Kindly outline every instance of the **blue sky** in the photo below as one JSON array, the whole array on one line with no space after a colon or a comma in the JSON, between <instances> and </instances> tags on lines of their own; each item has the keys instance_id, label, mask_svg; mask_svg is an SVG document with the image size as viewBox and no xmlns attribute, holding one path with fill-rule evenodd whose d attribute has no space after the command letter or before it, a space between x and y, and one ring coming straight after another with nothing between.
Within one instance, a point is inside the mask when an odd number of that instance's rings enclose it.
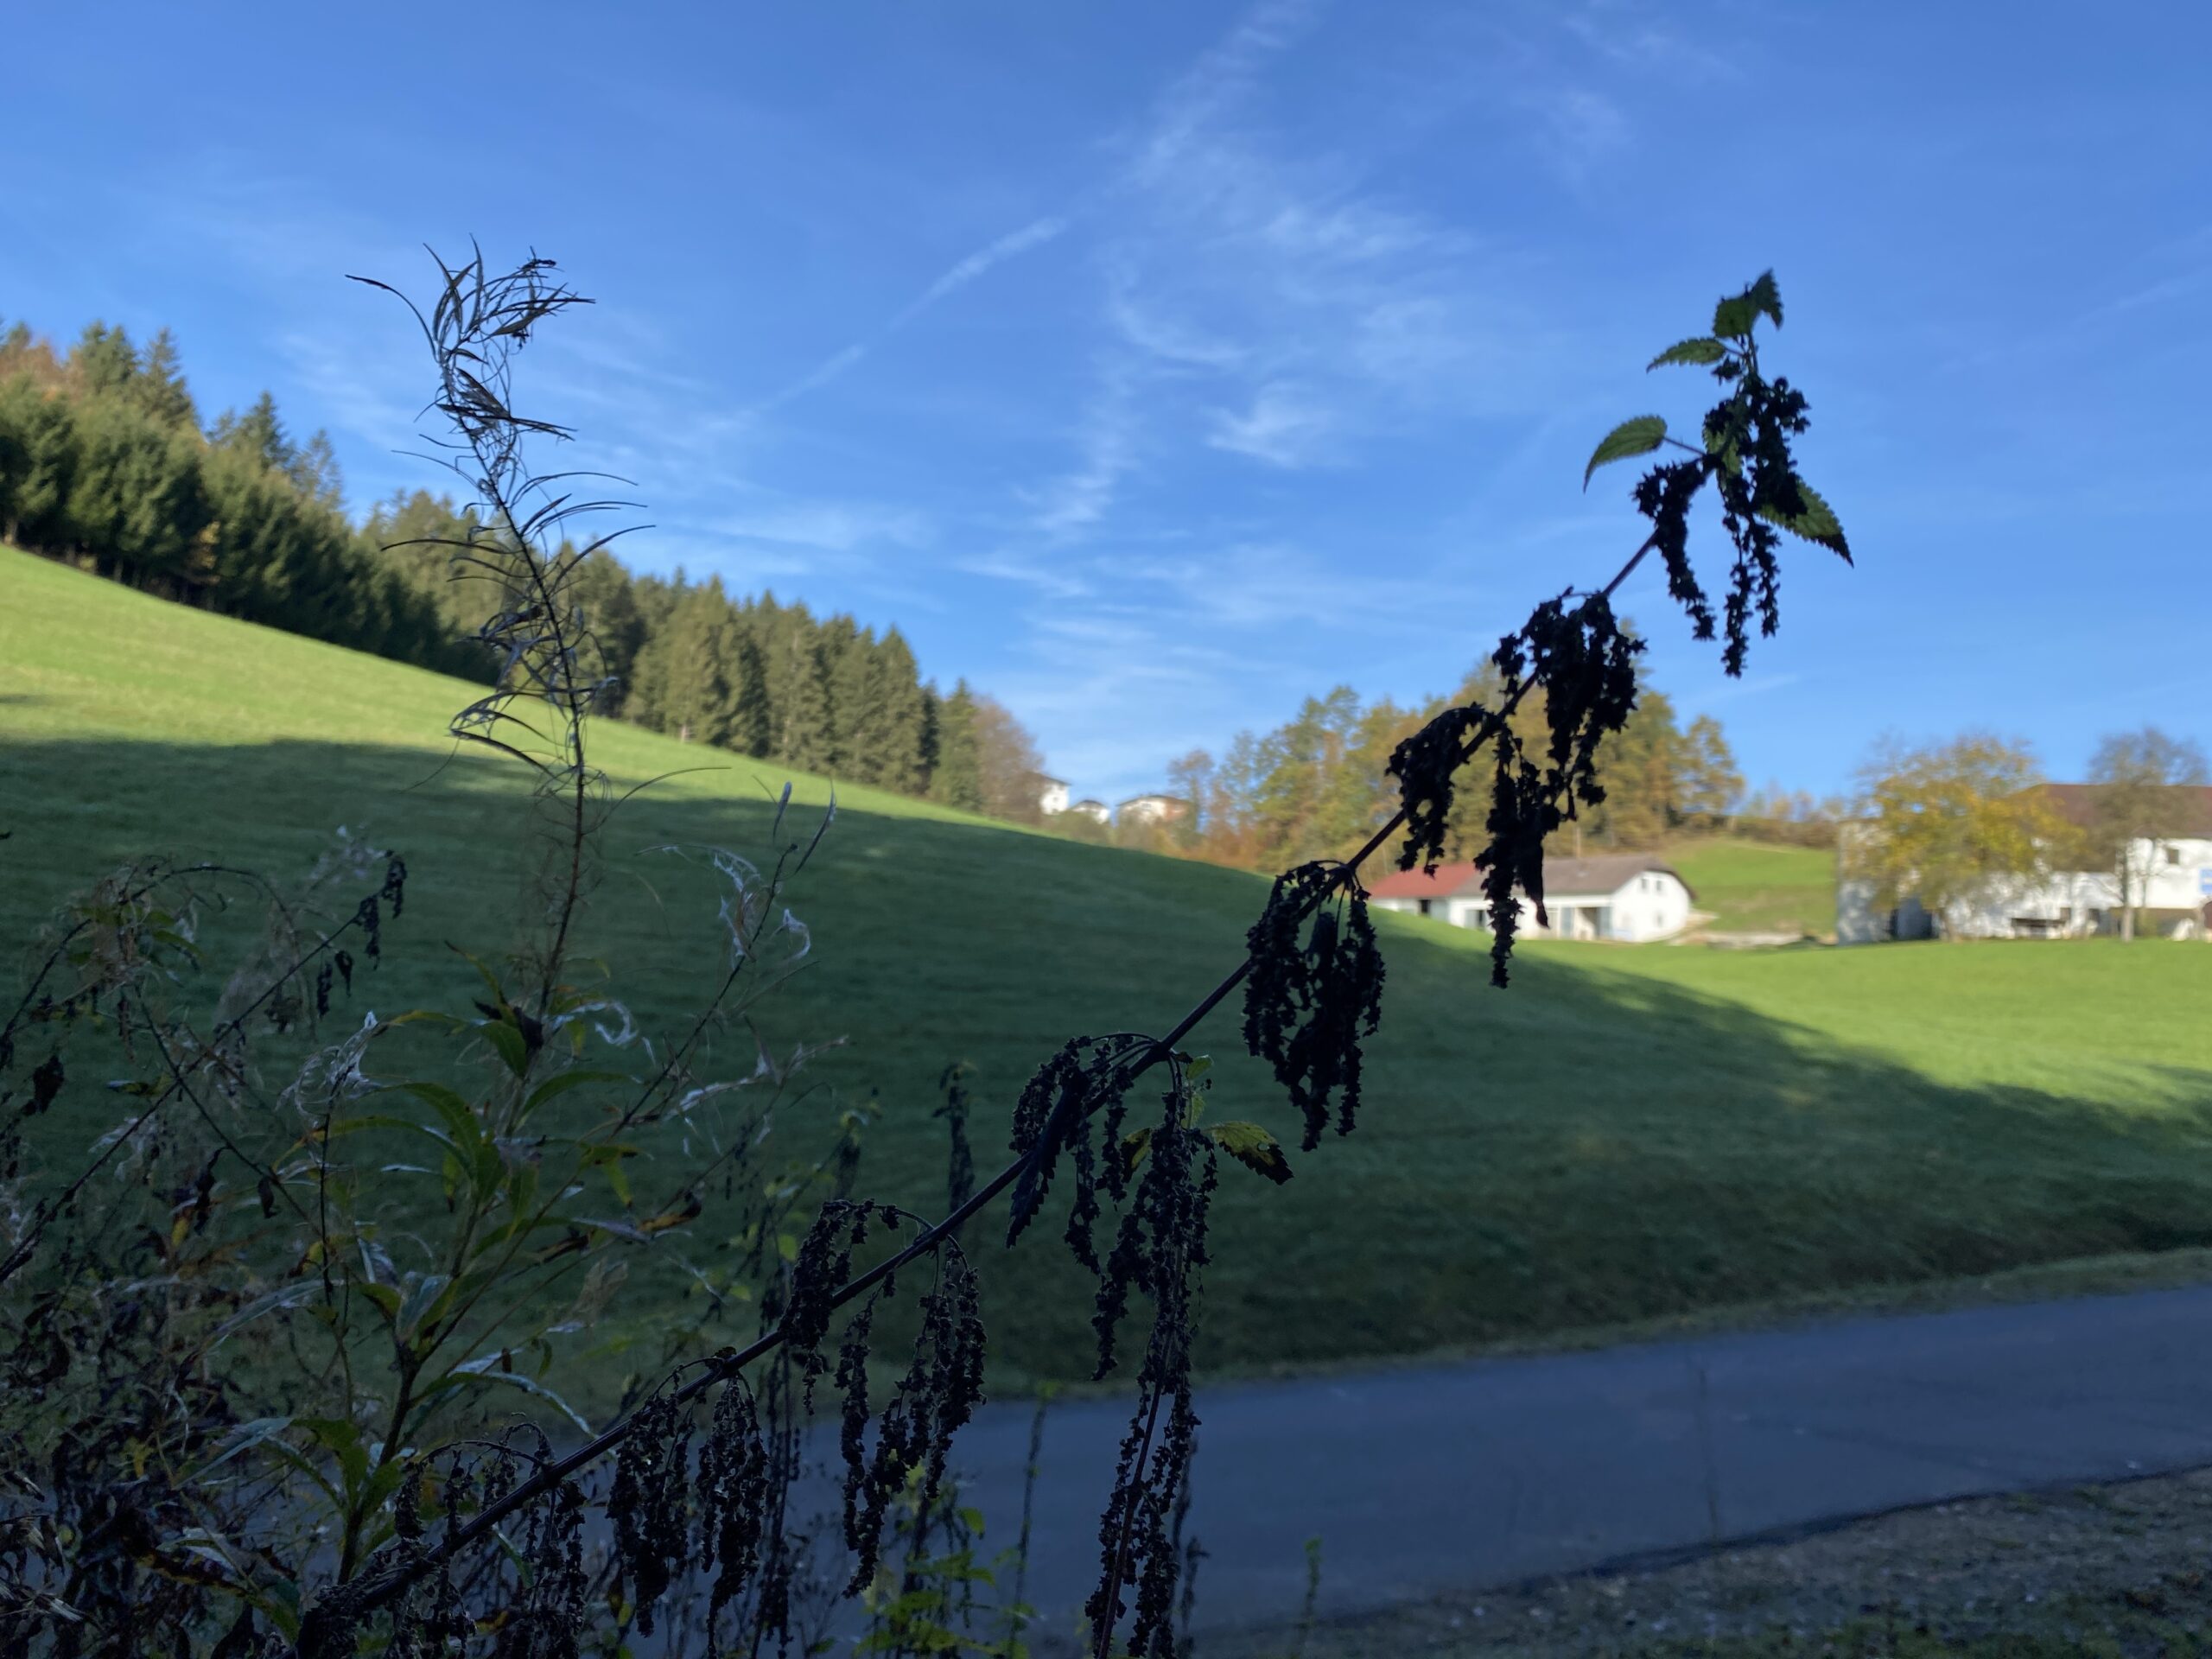
<instances>
[{"instance_id":1,"label":"blue sky","mask_svg":"<svg viewBox=\"0 0 2212 1659\"><path fill-rule=\"evenodd\" d=\"M1840 789L1875 737L1987 725L2032 738L2054 775L2077 775L2099 733L2151 720L2212 746L2212 575L2205 512L2212 276L2212 11L2189 5L1809 4L833 3L804 5L25 8L10 23L10 110L0 133L0 312L69 336L92 317L178 330L203 409L274 391L295 429L330 429L356 504L433 475L404 456L424 365L393 303L342 280L349 270L420 283L423 244L553 254L600 304L524 361L540 410L582 429L575 460L632 477L654 524L631 557L899 626L940 680L964 675L1015 709L1079 794L1154 785L1173 755L1278 720L1334 682L1406 698L1446 688L1537 596L1607 576L1638 537L1622 468L1581 493L1581 461L1616 419L1651 410L1693 422L1707 382L1641 366L1764 266L1777 270L1789 317L1770 359L1813 398L1805 467L1849 527L1859 568L1803 548L1785 574L1783 632L1731 683L1645 580L1627 590L1662 689L1726 721L1752 782Z\"/></svg>"}]
</instances>

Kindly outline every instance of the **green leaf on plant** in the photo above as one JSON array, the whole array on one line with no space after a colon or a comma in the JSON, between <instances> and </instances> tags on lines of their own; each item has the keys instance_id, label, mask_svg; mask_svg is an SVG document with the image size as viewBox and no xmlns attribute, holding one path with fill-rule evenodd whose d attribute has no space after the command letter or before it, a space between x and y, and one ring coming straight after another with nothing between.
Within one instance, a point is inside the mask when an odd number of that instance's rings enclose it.
<instances>
[{"instance_id":1,"label":"green leaf on plant","mask_svg":"<svg viewBox=\"0 0 2212 1659\"><path fill-rule=\"evenodd\" d=\"M1730 339L1742 339L1750 337L1758 315L1767 315L1777 328L1782 326L1783 312L1774 274L1769 270L1738 296L1721 301L1716 308L1713 328L1714 335Z\"/></svg>"},{"instance_id":2,"label":"green leaf on plant","mask_svg":"<svg viewBox=\"0 0 2212 1659\"><path fill-rule=\"evenodd\" d=\"M512 1361L505 1354L495 1352L461 1363L424 1392L424 1400L471 1382L504 1385L514 1388L546 1401L561 1412L581 1432L588 1435L592 1432L588 1421L553 1390L520 1373L501 1368Z\"/></svg>"},{"instance_id":3,"label":"green leaf on plant","mask_svg":"<svg viewBox=\"0 0 2212 1659\"><path fill-rule=\"evenodd\" d=\"M1728 348L1721 340L1707 337L1696 337L1679 342L1657 356L1647 366L1647 372L1660 366L1676 364L1708 365L1722 360L1728 354Z\"/></svg>"},{"instance_id":4,"label":"green leaf on plant","mask_svg":"<svg viewBox=\"0 0 2212 1659\"><path fill-rule=\"evenodd\" d=\"M1818 544L1826 546L1849 563L1853 560L1843 529L1828 503L1800 478L1796 484L1806 505L1803 512L1792 516L1762 509L1762 516L1793 533Z\"/></svg>"},{"instance_id":5,"label":"green leaf on plant","mask_svg":"<svg viewBox=\"0 0 2212 1659\"><path fill-rule=\"evenodd\" d=\"M1649 416L1631 418L1615 428L1597 447L1586 469L1585 489L1599 467L1618 460L1647 454L1656 449L1668 435L1663 416Z\"/></svg>"},{"instance_id":6,"label":"green leaf on plant","mask_svg":"<svg viewBox=\"0 0 2212 1659\"><path fill-rule=\"evenodd\" d=\"M1279 1185L1291 1180L1294 1172L1281 1145L1273 1134L1262 1126L1249 1122L1237 1122L1216 1125L1206 1130L1216 1144L1244 1166Z\"/></svg>"},{"instance_id":7,"label":"green leaf on plant","mask_svg":"<svg viewBox=\"0 0 2212 1659\"><path fill-rule=\"evenodd\" d=\"M363 1283L358 1288L390 1321L396 1323L401 1306L400 1293L392 1286L373 1283Z\"/></svg>"},{"instance_id":8,"label":"green leaf on plant","mask_svg":"<svg viewBox=\"0 0 2212 1659\"><path fill-rule=\"evenodd\" d=\"M1122 1141L1120 1150L1125 1173L1134 1173L1149 1151L1153 1132L1151 1128L1146 1127L1126 1135Z\"/></svg>"},{"instance_id":9,"label":"green leaf on plant","mask_svg":"<svg viewBox=\"0 0 2212 1659\"><path fill-rule=\"evenodd\" d=\"M504 1021L486 1020L480 1028L496 1050L512 1074L518 1078L524 1075L529 1065L529 1049L522 1033L516 1026Z\"/></svg>"},{"instance_id":10,"label":"green leaf on plant","mask_svg":"<svg viewBox=\"0 0 2212 1659\"><path fill-rule=\"evenodd\" d=\"M607 1070L578 1069L566 1071L549 1079L532 1090L525 1101L525 1112L533 1111L550 1100L575 1088L599 1082L633 1082L627 1074Z\"/></svg>"}]
</instances>

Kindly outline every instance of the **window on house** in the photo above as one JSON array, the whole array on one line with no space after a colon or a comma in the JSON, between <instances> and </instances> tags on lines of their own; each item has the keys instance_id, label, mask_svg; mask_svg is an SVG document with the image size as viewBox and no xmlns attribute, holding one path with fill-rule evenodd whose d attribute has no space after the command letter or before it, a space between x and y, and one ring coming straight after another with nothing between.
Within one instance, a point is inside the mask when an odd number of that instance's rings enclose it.
<instances>
[{"instance_id":1,"label":"window on house","mask_svg":"<svg viewBox=\"0 0 2212 1659\"><path fill-rule=\"evenodd\" d=\"M2181 861L2180 849L2174 847L2169 847L2164 849L2166 863L2171 866L2178 866Z\"/></svg>"},{"instance_id":2,"label":"window on house","mask_svg":"<svg viewBox=\"0 0 2212 1659\"><path fill-rule=\"evenodd\" d=\"M1433 900L1424 898L1418 900L1418 911L1421 915L1427 916L1431 914Z\"/></svg>"}]
</instances>

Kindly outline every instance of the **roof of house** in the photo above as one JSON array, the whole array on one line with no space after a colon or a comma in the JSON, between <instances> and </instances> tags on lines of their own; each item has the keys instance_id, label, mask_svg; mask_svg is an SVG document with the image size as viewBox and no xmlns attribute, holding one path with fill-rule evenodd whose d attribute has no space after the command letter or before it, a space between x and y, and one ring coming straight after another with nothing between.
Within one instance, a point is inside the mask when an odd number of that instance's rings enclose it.
<instances>
[{"instance_id":1,"label":"roof of house","mask_svg":"<svg viewBox=\"0 0 2212 1659\"><path fill-rule=\"evenodd\" d=\"M2212 786L2177 785L2165 786L2162 792L2170 798L2171 810L2164 834L2175 836L2212 838ZM2038 786L2038 791L2061 817L2080 828L2094 828L2103 786L2088 784L2050 784Z\"/></svg>"},{"instance_id":2,"label":"roof of house","mask_svg":"<svg viewBox=\"0 0 2212 1659\"><path fill-rule=\"evenodd\" d=\"M1071 810L1092 807L1104 808L1105 803L1095 798L1083 798L1071 803Z\"/></svg>"},{"instance_id":3,"label":"roof of house","mask_svg":"<svg viewBox=\"0 0 2212 1659\"><path fill-rule=\"evenodd\" d=\"M1653 855L1618 855L1581 858L1546 858L1543 866L1543 884L1547 899L1614 893L1641 874L1661 873L1674 875L1694 900L1695 894L1678 872ZM1390 898L1435 898L1456 895L1474 886L1481 874L1476 863L1440 864L1433 874L1419 870L1393 872L1368 885L1373 896Z\"/></svg>"},{"instance_id":4,"label":"roof of house","mask_svg":"<svg viewBox=\"0 0 2212 1659\"><path fill-rule=\"evenodd\" d=\"M1473 884L1478 874L1478 867L1471 862L1440 864L1433 872L1419 868L1395 871L1366 884L1371 896L1390 898L1435 898L1453 895Z\"/></svg>"},{"instance_id":5,"label":"roof of house","mask_svg":"<svg viewBox=\"0 0 2212 1659\"><path fill-rule=\"evenodd\" d=\"M1124 808L1140 804L1153 803L1180 808L1186 808L1190 803L1184 798L1155 792L1147 792L1125 798L1119 804Z\"/></svg>"}]
</instances>

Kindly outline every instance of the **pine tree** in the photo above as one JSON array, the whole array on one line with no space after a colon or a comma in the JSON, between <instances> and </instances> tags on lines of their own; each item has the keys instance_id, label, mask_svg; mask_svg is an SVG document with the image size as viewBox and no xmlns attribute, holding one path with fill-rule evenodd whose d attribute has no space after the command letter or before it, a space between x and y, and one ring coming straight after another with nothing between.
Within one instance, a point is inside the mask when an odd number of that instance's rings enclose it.
<instances>
[{"instance_id":1,"label":"pine tree","mask_svg":"<svg viewBox=\"0 0 2212 1659\"><path fill-rule=\"evenodd\" d=\"M640 650L635 672L641 715L659 729L690 741L727 747L732 738L735 705L732 680L735 665L734 616L718 578L687 589L666 623Z\"/></svg>"},{"instance_id":2,"label":"pine tree","mask_svg":"<svg viewBox=\"0 0 2212 1659\"><path fill-rule=\"evenodd\" d=\"M77 462L77 437L71 407L62 397L48 395L29 374L16 374L0 382L0 538L31 549L59 550L67 540L64 512Z\"/></svg>"},{"instance_id":3,"label":"pine tree","mask_svg":"<svg viewBox=\"0 0 2212 1659\"><path fill-rule=\"evenodd\" d=\"M602 714L621 715L631 686L637 656L645 641L645 629L629 571L610 554L601 549L586 556L571 575L569 592L596 650L594 671L608 683L594 707Z\"/></svg>"},{"instance_id":4,"label":"pine tree","mask_svg":"<svg viewBox=\"0 0 2212 1659\"><path fill-rule=\"evenodd\" d=\"M68 358L68 370L80 393L94 397L124 394L130 389L138 373L138 359L124 329L96 321L89 324Z\"/></svg>"},{"instance_id":5,"label":"pine tree","mask_svg":"<svg viewBox=\"0 0 2212 1659\"><path fill-rule=\"evenodd\" d=\"M943 699L933 681L924 683L919 688L922 720L919 746L920 777L912 793L919 797L932 798L941 751Z\"/></svg>"},{"instance_id":6,"label":"pine tree","mask_svg":"<svg viewBox=\"0 0 2212 1659\"><path fill-rule=\"evenodd\" d=\"M804 603L783 608L777 619L773 638L766 642L766 682L773 722L770 745L773 758L802 771L827 772L834 766L834 755L829 676L816 625Z\"/></svg>"},{"instance_id":7,"label":"pine tree","mask_svg":"<svg viewBox=\"0 0 2212 1659\"><path fill-rule=\"evenodd\" d=\"M198 414L182 373L180 353L172 331L164 327L156 333L146 349L134 391L141 407L165 426L198 430Z\"/></svg>"},{"instance_id":8,"label":"pine tree","mask_svg":"<svg viewBox=\"0 0 2212 1659\"><path fill-rule=\"evenodd\" d=\"M874 728L879 755L875 781L882 787L906 795L919 795L927 784L929 711L912 652L896 627L887 629L874 650L876 715Z\"/></svg>"},{"instance_id":9,"label":"pine tree","mask_svg":"<svg viewBox=\"0 0 2212 1659\"><path fill-rule=\"evenodd\" d=\"M877 757L873 730L874 677L869 659L874 642L872 634L864 634L849 615L837 614L825 618L818 624L817 645L829 687L829 738L827 768L834 776L865 783L873 782Z\"/></svg>"},{"instance_id":10,"label":"pine tree","mask_svg":"<svg viewBox=\"0 0 2212 1659\"><path fill-rule=\"evenodd\" d=\"M981 813L984 807L975 696L967 682L962 678L939 704L936 763L930 779L929 798L944 805L969 812Z\"/></svg>"},{"instance_id":11,"label":"pine tree","mask_svg":"<svg viewBox=\"0 0 2212 1659\"><path fill-rule=\"evenodd\" d=\"M70 539L103 568L162 583L198 586L207 575L194 556L201 531L209 524L210 510L201 486L196 444L179 433L165 429L124 398L99 398L81 405L77 416L77 461L64 510Z\"/></svg>"},{"instance_id":12,"label":"pine tree","mask_svg":"<svg viewBox=\"0 0 2212 1659\"><path fill-rule=\"evenodd\" d=\"M341 469L327 431L319 429L303 446L289 453L282 467L293 483L308 499L335 513L343 510L343 483Z\"/></svg>"},{"instance_id":13,"label":"pine tree","mask_svg":"<svg viewBox=\"0 0 2212 1659\"><path fill-rule=\"evenodd\" d=\"M729 680L729 731L727 741L729 747L755 758L768 759L772 750L774 715L768 683L767 657L764 649L758 611L749 607L733 607Z\"/></svg>"},{"instance_id":14,"label":"pine tree","mask_svg":"<svg viewBox=\"0 0 2212 1659\"><path fill-rule=\"evenodd\" d=\"M265 390L244 415L227 410L218 423L213 436L216 446L254 458L262 465L276 471L288 473L296 455L283 429L272 394Z\"/></svg>"}]
</instances>

